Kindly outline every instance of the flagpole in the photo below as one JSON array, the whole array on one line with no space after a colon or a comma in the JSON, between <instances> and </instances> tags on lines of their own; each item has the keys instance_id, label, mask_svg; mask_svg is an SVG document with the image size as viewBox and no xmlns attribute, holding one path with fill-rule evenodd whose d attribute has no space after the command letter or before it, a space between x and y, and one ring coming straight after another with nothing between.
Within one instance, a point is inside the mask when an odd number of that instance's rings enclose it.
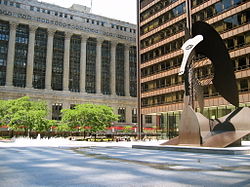
<instances>
[{"instance_id":1,"label":"flagpole","mask_svg":"<svg viewBox=\"0 0 250 187\"><path fill-rule=\"evenodd\" d=\"M92 0L91 0L91 4L90 11L92 14Z\"/></svg>"}]
</instances>

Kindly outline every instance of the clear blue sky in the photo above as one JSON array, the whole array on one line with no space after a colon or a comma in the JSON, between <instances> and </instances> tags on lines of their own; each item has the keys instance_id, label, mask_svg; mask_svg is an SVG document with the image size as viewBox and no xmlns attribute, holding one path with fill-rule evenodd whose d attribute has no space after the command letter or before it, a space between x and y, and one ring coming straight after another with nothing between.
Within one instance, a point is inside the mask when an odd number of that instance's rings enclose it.
<instances>
[{"instance_id":1,"label":"clear blue sky","mask_svg":"<svg viewBox=\"0 0 250 187\"><path fill-rule=\"evenodd\" d=\"M137 0L92 0L92 13L103 16L116 19L123 21L129 22L135 24L136 24L136 4ZM38 0L40 1L58 5L64 7L68 8L73 4L77 4L84 5L90 7L91 5L91 0Z\"/></svg>"}]
</instances>

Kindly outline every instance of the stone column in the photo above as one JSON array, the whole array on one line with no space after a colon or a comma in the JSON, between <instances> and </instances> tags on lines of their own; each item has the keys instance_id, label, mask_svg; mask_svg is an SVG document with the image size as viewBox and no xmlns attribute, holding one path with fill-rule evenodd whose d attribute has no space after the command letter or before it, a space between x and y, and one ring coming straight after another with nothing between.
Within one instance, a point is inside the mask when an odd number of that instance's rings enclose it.
<instances>
[{"instance_id":1,"label":"stone column","mask_svg":"<svg viewBox=\"0 0 250 187\"><path fill-rule=\"evenodd\" d=\"M128 123L132 123L132 107L128 106L126 106L126 122Z\"/></svg>"},{"instance_id":2,"label":"stone column","mask_svg":"<svg viewBox=\"0 0 250 187\"><path fill-rule=\"evenodd\" d=\"M55 34L56 30L49 29L48 32L47 48L46 63L46 74L45 85L45 89L51 90L51 86L52 72L52 64L53 46L53 42L54 32Z\"/></svg>"},{"instance_id":3,"label":"stone column","mask_svg":"<svg viewBox=\"0 0 250 187\"><path fill-rule=\"evenodd\" d=\"M125 58L124 71L125 79L125 83L124 87L125 91L125 96L130 96L130 79L129 64L130 66L129 61L129 46L127 45L125 45L125 53L124 51L125 55L124 54Z\"/></svg>"},{"instance_id":4,"label":"stone column","mask_svg":"<svg viewBox=\"0 0 250 187\"><path fill-rule=\"evenodd\" d=\"M15 48L16 32L16 28L18 24L19 23L14 22L10 22L10 31L8 47L7 63L6 72L6 86L13 86L13 78L14 64Z\"/></svg>"},{"instance_id":5,"label":"stone column","mask_svg":"<svg viewBox=\"0 0 250 187\"><path fill-rule=\"evenodd\" d=\"M112 41L111 44L111 67L110 65L111 70L110 68L111 76L110 84L111 90L111 95L115 96L116 94L116 48L117 42Z\"/></svg>"},{"instance_id":6,"label":"stone column","mask_svg":"<svg viewBox=\"0 0 250 187\"><path fill-rule=\"evenodd\" d=\"M64 49L64 60L63 77L63 91L69 91L69 76L70 60L70 41L72 34L73 33L70 33L66 32L65 34Z\"/></svg>"},{"instance_id":7,"label":"stone column","mask_svg":"<svg viewBox=\"0 0 250 187\"><path fill-rule=\"evenodd\" d=\"M101 52L103 39L99 39L98 37L97 42L97 46L96 53L97 51L96 58L96 92L97 94L101 94Z\"/></svg>"},{"instance_id":8,"label":"stone column","mask_svg":"<svg viewBox=\"0 0 250 187\"><path fill-rule=\"evenodd\" d=\"M35 33L38 27L39 26L31 25L29 27L29 38L28 53L27 62L26 83L26 87L28 88L32 88L33 72L34 55L35 38Z\"/></svg>"},{"instance_id":9,"label":"stone column","mask_svg":"<svg viewBox=\"0 0 250 187\"><path fill-rule=\"evenodd\" d=\"M86 51L87 37L84 35L82 35L81 38L81 49L80 66L80 92L85 93L86 93L85 87L86 83L85 84L86 78Z\"/></svg>"}]
</instances>

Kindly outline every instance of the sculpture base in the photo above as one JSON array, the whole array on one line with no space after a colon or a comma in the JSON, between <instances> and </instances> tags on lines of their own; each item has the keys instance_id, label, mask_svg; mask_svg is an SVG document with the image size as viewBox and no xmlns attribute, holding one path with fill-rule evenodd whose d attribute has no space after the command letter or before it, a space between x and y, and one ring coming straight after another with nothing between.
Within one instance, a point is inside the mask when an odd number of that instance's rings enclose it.
<instances>
[{"instance_id":1,"label":"sculpture base","mask_svg":"<svg viewBox=\"0 0 250 187\"><path fill-rule=\"evenodd\" d=\"M133 145L132 148L137 149L159 150L168 151L188 152L193 153L215 154L232 155L243 155L250 154L250 144L249 146L231 147L223 148L205 147L200 147L188 145L188 146L179 145L175 146L168 145L162 146L163 145L155 146L151 146L137 145Z\"/></svg>"}]
</instances>

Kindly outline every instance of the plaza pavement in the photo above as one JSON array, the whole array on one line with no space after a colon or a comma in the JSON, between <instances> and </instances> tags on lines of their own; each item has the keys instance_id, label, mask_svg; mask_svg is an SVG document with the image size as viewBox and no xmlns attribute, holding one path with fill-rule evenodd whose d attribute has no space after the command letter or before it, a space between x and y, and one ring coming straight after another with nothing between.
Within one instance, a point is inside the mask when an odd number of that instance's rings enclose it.
<instances>
[{"instance_id":1,"label":"plaza pavement","mask_svg":"<svg viewBox=\"0 0 250 187\"><path fill-rule=\"evenodd\" d=\"M46 141L32 142L34 143L24 141L13 143L0 143L0 187L25 187L56 186L111 187L138 187L142 186L149 187L153 186L157 187L174 186L219 186L231 186L233 187L250 186L250 155L225 155L211 154L193 153L169 151L140 149L132 149L131 146L135 144L148 145L158 145L161 141L141 142L102 142L98 143L90 142L72 142L67 141L59 143Z\"/></svg>"}]
</instances>

